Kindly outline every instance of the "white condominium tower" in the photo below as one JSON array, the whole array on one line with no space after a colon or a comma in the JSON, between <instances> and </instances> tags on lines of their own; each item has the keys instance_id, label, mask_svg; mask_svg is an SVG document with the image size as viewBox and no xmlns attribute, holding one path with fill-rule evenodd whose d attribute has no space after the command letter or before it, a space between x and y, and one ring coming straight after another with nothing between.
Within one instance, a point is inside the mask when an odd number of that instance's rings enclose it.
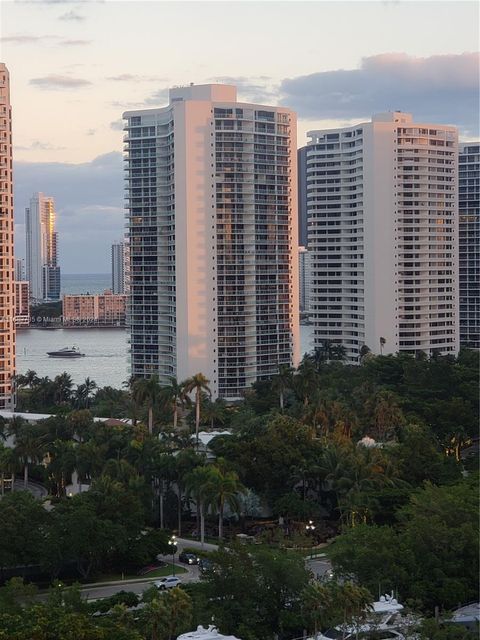
<instances>
[{"instance_id":1,"label":"white condominium tower","mask_svg":"<svg viewBox=\"0 0 480 640\"><path fill-rule=\"evenodd\" d=\"M55 221L56 217L54 199L41 193L35 193L30 200L30 207L25 209L26 249L26 278L30 284L30 295L34 301L51 300L58 300L60 296L60 268L57 263L58 235L55 229Z\"/></svg>"},{"instance_id":2,"label":"white condominium tower","mask_svg":"<svg viewBox=\"0 0 480 640\"><path fill-rule=\"evenodd\" d=\"M357 362L364 344L374 353L416 352L454 354L458 351L458 203L457 199L458 157L457 130L451 126L414 123L411 114L394 112L376 115L368 122L346 128L310 132L307 149L308 247L313 254L312 314L316 347L328 341L344 345L348 362Z\"/></svg>"},{"instance_id":3,"label":"white condominium tower","mask_svg":"<svg viewBox=\"0 0 480 640\"><path fill-rule=\"evenodd\" d=\"M200 371L209 379L213 398L237 399L255 381L276 375L280 366L298 364L298 286L296 180L296 116L288 109L236 102L236 87L225 85L192 85L170 90L170 104L163 108L125 112L127 201L130 250L130 289L131 375L145 377L156 373L164 383L170 375L182 380Z\"/></svg>"},{"instance_id":4,"label":"white condominium tower","mask_svg":"<svg viewBox=\"0 0 480 640\"><path fill-rule=\"evenodd\" d=\"M459 285L460 329L460 345L475 349L480 349L480 142L460 144L459 163L459 214L460 218L459 237Z\"/></svg>"},{"instance_id":5,"label":"white condominium tower","mask_svg":"<svg viewBox=\"0 0 480 640\"><path fill-rule=\"evenodd\" d=\"M311 263L312 254L303 246L298 246L299 272L299 308L301 312L309 313L310 309L311 285L311 278L312 274Z\"/></svg>"},{"instance_id":6,"label":"white condominium tower","mask_svg":"<svg viewBox=\"0 0 480 640\"><path fill-rule=\"evenodd\" d=\"M14 273L15 269L14 248L14 224L13 201L12 172L12 131L9 80L9 73L6 65L0 62L0 409L13 409L14 400L13 385L13 380L15 373L15 296Z\"/></svg>"}]
</instances>

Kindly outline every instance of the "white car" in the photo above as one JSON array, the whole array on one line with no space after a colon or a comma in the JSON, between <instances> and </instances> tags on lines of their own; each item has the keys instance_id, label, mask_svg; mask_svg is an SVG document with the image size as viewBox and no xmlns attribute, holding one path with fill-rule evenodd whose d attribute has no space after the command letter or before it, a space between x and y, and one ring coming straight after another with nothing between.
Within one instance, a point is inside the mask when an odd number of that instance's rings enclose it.
<instances>
[{"instance_id":1,"label":"white car","mask_svg":"<svg viewBox=\"0 0 480 640\"><path fill-rule=\"evenodd\" d=\"M173 576L168 576L158 580L154 581L154 585L160 590L164 590L169 588L173 588L178 586L181 584L181 580L177 577Z\"/></svg>"}]
</instances>

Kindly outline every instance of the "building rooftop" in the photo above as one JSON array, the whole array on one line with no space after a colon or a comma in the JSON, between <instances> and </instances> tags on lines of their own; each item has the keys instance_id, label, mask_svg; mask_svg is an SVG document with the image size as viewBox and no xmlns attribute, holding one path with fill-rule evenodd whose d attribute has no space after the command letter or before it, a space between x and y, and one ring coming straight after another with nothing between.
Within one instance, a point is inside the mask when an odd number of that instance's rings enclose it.
<instances>
[{"instance_id":1,"label":"building rooftop","mask_svg":"<svg viewBox=\"0 0 480 640\"><path fill-rule=\"evenodd\" d=\"M11 419L15 417L21 418L29 422L35 422L47 419L55 416L57 414L44 414L25 412L15 412L3 410L0 410L0 417L6 419ZM108 427L121 423L126 425L130 425L133 423L128 419L122 419L99 417L93 417L94 421L106 423Z\"/></svg>"}]
</instances>

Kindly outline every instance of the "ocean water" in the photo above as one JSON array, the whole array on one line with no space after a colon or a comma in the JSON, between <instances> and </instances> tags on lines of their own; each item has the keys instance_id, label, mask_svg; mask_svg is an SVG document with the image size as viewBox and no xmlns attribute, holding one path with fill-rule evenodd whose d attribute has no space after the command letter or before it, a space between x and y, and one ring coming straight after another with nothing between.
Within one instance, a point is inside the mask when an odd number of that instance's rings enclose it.
<instances>
[{"instance_id":1,"label":"ocean water","mask_svg":"<svg viewBox=\"0 0 480 640\"><path fill-rule=\"evenodd\" d=\"M47 376L53 378L65 371L70 374L75 384L82 384L87 376L92 379L100 386L111 386L120 389L128 376L128 350L127 333L125 329L74 328L59 329L22 329L17 332L17 374L24 374L28 369L32 369L41 377ZM48 356L46 352L76 345L86 357L70 359L52 358Z\"/></svg>"},{"instance_id":2,"label":"ocean water","mask_svg":"<svg viewBox=\"0 0 480 640\"><path fill-rule=\"evenodd\" d=\"M70 374L75 384L82 384L86 377L90 377L100 386L110 386L120 389L129 376L128 332L124 329L74 328L63 329L22 329L17 332L17 372L22 375L29 369L34 370L41 377L46 376L53 378L65 371ZM50 358L46 352L77 345L85 357L72 359L64 359ZM301 347L301 355L313 349L313 326L301 325L300 329Z\"/></svg>"},{"instance_id":3,"label":"ocean water","mask_svg":"<svg viewBox=\"0 0 480 640\"><path fill-rule=\"evenodd\" d=\"M129 355L128 332L124 329L74 328L59 328L57 329L20 329L17 333L17 374L23 374L29 369L33 369L38 375L53 378L64 371L70 374L75 384L83 383L86 377L95 380L98 386L111 386L120 389L129 376ZM62 293L100 293L111 287L111 274L62 274ZM72 359L64 359L50 358L46 352L76 345L86 357ZM313 327L309 325L300 325L301 355L313 349Z\"/></svg>"},{"instance_id":4,"label":"ocean water","mask_svg":"<svg viewBox=\"0 0 480 640\"><path fill-rule=\"evenodd\" d=\"M61 294L75 294L88 293L93 294L98 293L102 293L107 289L111 289L112 284L111 279L111 274L61 274Z\"/></svg>"}]
</instances>

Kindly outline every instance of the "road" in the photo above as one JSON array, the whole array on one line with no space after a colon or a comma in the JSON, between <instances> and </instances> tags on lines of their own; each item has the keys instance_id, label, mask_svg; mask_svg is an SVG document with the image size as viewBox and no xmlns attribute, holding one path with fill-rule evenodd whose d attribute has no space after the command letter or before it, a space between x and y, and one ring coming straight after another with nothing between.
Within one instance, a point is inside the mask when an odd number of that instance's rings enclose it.
<instances>
[{"instance_id":1,"label":"road","mask_svg":"<svg viewBox=\"0 0 480 640\"><path fill-rule=\"evenodd\" d=\"M95 600L109 597L120 591L125 591L132 592L138 595L143 593L146 590L151 587L153 582L160 578L153 578L143 581L126 581L102 586L98 585L91 585L81 589L82 596L89 600ZM178 575L183 583L194 582L199 580L199 570L196 566L187 568L188 573ZM177 565L182 567L185 565Z\"/></svg>"},{"instance_id":2,"label":"road","mask_svg":"<svg viewBox=\"0 0 480 640\"><path fill-rule=\"evenodd\" d=\"M101 585L96 585L92 584L81 589L81 593L86 599L93 600L105 598L123 590L140 594L147 589L152 586L153 581L159 578L153 578L136 581L127 581ZM318 558L306 559L306 565L316 578L321 578L331 570L331 565L327 558ZM188 572L178 575L183 583L195 582L200 579L200 574L198 566L192 566L180 564L175 561L175 565L184 568ZM182 538L177 538L177 553L179 553L185 548L202 550L201 542ZM218 549L218 545L210 543L204 543L203 551L214 551ZM172 555L159 555L157 559L171 564L172 559Z\"/></svg>"},{"instance_id":3,"label":"road","mask_svg":"<svg viewBox=\"0 0 480 640\"><path fill-rule=\"evenodd\" d=\"M182 538L177 538L177 548L179 553L185 548L189 548L207 551L214 551L218 550L218 546L219 545L205 542L203 548L199 540L193 540Z\"/></svg>"},{"instance_id":4,"label":"road","mask_svg":"<svg viewBox=\"0 0 480 640\"><path fill-rule=\"evenodd\" d=\"M331 564L327 558L315 558L313 559L307 559L306 562L307 569L309 569L313 574L315 578L320 579L324 577L328 573L332 570Z\"/></svg>"}]
</instances>

